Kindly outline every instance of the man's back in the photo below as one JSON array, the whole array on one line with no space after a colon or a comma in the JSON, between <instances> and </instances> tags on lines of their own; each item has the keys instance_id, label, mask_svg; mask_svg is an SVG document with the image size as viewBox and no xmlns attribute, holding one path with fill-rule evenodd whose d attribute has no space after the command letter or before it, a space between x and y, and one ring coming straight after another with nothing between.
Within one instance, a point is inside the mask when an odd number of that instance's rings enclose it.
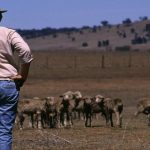
<instances>
[{"instance_id":1,"label":"man's back","mask_svg":"<svg viewBox=\"0 0 150 150\"><path fill-rule=\"evenodd\" d=\"M31 50L29 48L25 41L24 42L22 38L15 30L4 27L0 27L0 78L9 78L13 76L17 75L18 71L17 71L18 69L15 60L14 55L14 51L18 52L22 62L24 59L28 58L29 62L30 60L30 59L27 52ZM26 55L25 53L26 51Z\"/></svg>"}]
</instances>

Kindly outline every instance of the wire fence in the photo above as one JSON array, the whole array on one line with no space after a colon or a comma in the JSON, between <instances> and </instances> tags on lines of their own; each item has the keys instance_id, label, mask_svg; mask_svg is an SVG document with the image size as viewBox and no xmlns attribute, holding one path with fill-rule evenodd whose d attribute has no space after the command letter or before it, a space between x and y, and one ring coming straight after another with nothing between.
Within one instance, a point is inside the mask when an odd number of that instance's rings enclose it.
<instances>
[{"instance_id":1,"label":"wire fence","mask_svg":"<svg viewBox=\"0 0 150 150\"><path fill-rule=\"evenodd\" d=\"M91 78L100 77L109 77L118 76L116 77L123 76L149 76L150 74L150 53L148 52L115 52L104 53L98 52L57 52L52 51L54 52L34 52L34 58L35 58L31 66L30 77L34 77L40 78L38 77L57 78L62 78L83 77Z\"/></svg>"}]
</instances>

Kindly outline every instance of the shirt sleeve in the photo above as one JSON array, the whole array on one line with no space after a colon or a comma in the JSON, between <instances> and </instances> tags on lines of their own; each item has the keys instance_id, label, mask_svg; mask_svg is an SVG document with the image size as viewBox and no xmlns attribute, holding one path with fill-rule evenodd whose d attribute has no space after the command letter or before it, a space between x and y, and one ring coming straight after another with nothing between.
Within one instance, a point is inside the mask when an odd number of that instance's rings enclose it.
<instances>
[{"instance_id":1,"label":"shirt sleeve","mask_svg":"<svg viewBox=\"0 0 150 150\"><path fill-rule=\"evenodd\" d=\"M14 51L16 51L18 54L21 64L30 63L33 59L33 57L30 49L28 45L20 35L15 31L11 31L9 35L9 39L11 40L9 40Z\"/></svg>"}]
</instances>

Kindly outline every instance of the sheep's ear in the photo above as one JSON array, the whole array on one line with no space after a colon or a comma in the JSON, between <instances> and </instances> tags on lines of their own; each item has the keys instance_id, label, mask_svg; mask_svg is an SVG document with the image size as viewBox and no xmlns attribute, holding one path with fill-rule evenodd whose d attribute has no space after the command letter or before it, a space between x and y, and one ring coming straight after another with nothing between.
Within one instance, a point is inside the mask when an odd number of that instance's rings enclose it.
<instances>
[{"instance_id":1,"label":"sheep's ear","mask_svg":"<svg viewBox=\"0 0 150 150\"><path fill-rule=\"evenodd\" d=\"M106 98L102 98L101 102L104 103L105 99Z\"/></svg>"}]
</instances>

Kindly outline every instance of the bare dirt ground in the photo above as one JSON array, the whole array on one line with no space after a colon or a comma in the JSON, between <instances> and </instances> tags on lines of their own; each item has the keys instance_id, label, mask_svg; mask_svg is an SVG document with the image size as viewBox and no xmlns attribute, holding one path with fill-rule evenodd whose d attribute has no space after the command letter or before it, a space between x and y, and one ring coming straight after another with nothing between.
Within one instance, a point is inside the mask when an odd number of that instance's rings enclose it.
<instances>
[{"instance_id":1,"label":"bare dirt ground","mask_svg":"<svg viewBox=\"0 0 150 150\"><path fill-rule=\"evenodd\" d=\"M135 105L136 105L138 99L142 97L150 97L150 78L122 78L114 79L108 78L110 79L61 79L59 80L29 79L21 90L21 97L25 98L39 96L37 97L54 96L57 98L60 94L69 90L75 91L80 90L83 95L89 95L93 96L97 94L101 94L105 96L122 98L124 103L123 124L122 128L113 127L113 128L105 126L105 121L100 115L98 120L93 118L93 127L89 128L84 128L84 120L74 120L74 125L72 128L52 129L44 129L40 130L36 129L32 129L27 126L21 131L16 127L14 128L13 133L14 136L13 141L13 150L150 150L150 127L147 126L147 120L145 115L141 115L137 118L134 117L134 113L136 109Z\"/></svg>"}]
</instances>

